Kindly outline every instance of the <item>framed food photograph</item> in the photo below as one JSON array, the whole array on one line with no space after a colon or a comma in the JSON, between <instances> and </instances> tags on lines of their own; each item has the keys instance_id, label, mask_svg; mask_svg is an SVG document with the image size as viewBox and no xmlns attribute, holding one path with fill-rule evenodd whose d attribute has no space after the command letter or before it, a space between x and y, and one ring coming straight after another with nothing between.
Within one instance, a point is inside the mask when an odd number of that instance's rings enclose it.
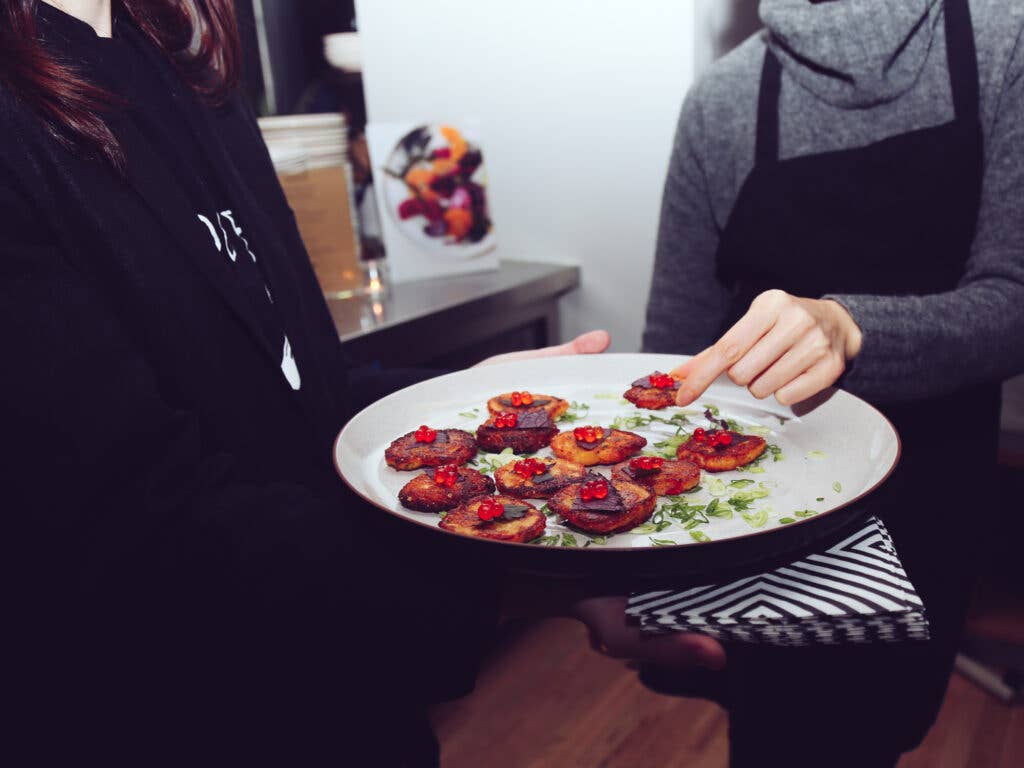
<instances>
[{"instance_id":1,"label":"framed food photograph","mask_svg":"<svg viewBox=\"0 0 1024 768\"><path fill-rule=\"evenodd\" d=\"M472 120L403 123L372 123L366 128L374 174L374 185L392 280L399 282L454 274L497 269L497 247L485 156L478 127Z\"/></svg>"}]
</instances>

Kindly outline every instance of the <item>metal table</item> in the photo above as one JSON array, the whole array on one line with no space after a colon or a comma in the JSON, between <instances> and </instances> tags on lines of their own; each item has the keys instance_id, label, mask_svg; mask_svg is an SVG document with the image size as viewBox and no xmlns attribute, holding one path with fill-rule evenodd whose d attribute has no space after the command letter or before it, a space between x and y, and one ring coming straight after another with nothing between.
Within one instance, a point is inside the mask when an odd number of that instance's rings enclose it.
<instances>
[{"instance_id":1,"label":"metal table","mask_svg":"<svg viewBox=\"0 0 1024 768\"><path fill-rule=\"evenodd\" d=\"M466 366L490 355L519 349L545 346L559 342L558 299L579 285L581 271L575 266L503 260L498 270L393 285L385 298L375 300L365 296L343 299L328 299L329 308L347 353L356 363L377 362L384 366Z\"/></svg>"}]
</instances>

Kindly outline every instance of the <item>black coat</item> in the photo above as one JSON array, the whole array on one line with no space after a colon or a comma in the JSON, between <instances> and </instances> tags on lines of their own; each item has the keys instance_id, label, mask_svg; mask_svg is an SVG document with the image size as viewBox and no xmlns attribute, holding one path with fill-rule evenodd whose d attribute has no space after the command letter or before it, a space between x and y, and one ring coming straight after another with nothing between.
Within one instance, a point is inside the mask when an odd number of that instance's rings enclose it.
<instances>
[{"instance_id":1,"label":"black coat","mask_svg":"<svg viewBox=\"0 0 1024 768\"><path fill-rule=\"evenodd\" d=\"M462 691L472 675L430 664L433 680L420 680L446 637L458 637L472 650L461 601L424 601L421 589L431 575L387 564L415 560L343 486L332 465L332 441L349 416L379 395L418 376L351 372L254 118L240 98L216 110L200 106L164 62L170 87L190 101L181 119L209 143L217 173L235 195L253 238L276 247L264 249L263 266L301 372L301 390L294 392L281 373L281 357L258 334L252 308L167 165L125 113L109 118L127 156L126 175L60 147L29 112L0 87L0 345L6 363L0 381L6 564L12 565L19 599L11 621L26 642L25 668L32 677L27 722L66 723L98 710L118 719L158 706L179 735L190 732L180 712L194 712L196 729L235 710L254 732L253 713L280 726L282 698L303 723L324 709L294 703L329 697L340 707L339 690L390 699L396 721L417 702ZM356 537L392 548L367 558ZM433 644L417 639L430 622Z\"/></svg>"}]
</instances>

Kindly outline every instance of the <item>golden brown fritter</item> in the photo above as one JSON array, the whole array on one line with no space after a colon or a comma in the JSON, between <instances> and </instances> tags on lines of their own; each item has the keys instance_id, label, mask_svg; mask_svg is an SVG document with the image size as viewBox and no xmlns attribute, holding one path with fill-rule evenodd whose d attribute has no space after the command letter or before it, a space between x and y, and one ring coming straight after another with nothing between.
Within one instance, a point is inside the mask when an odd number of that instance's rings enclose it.
<instances>
[{"instance_id":1,"label":"golden brown fritter","mask_svg":"<svg viewBox=\"0 0 1024 768\"><path fill-rule=\"evenodd\" d=\"M498 453L507 448L512 448L513 452L518 454L533 453L547 446L558 430L545 410L539 408L517 413L513 412L494 414L478 428L476 435L477 444L484 451ZM516 417L517 421L515 427L499 427L498 422L507 415Z\"/></svg>"},{"instance_id":2,"label":"golden brown fritter","mask_svg":"<svg viewBox=\"0 0 1024 768\"><path fill-rule=\"evenodd\" d=\"M642 388L644 387L633 386L623 394L623 398L634 404L637 408L656 410L664 409L675 405L675 391L670 389Z\"/></svg>"},{"instance_id":3,"label":"golden brown fritter","mask_svg":"<svg viewBox=\"0 0 1024 768\"><path fill-rule=\"evenodd\" d=\"M693 437L677 448L677 457L682 460L691 461L707 471L716 472L732 470L750 463L760 456L766 449L766 441L759 436L742 434L729 431L733 443L723 446L712 446L707 440L699 441Z\"/></svg>"},{"instance_id":4,"label":"golden brown fritter","mask_svg":"<svg viewBox=\"0 0 1024 768\"><path fill-rule=\"evenodd\" d=\"M597 444L578 441L574 429L559 433L551 440L550 447L557 457L587 466L616 464L638 453L647 443L646 438L631 432L605 428L603 437Z\"/></svg>"},{"instance_id":5,"label":"golden brown fritter","mask_svg":"<svg viewBox=\"0 0 1024 768\"><path fill-rule=\"evenodd\" d=\"M675 399L681 380L675 377L657 371L633 382L630 389L623 394L624 398L639 408L657 410L676 405ZM662 387L656 387L652 382L652 378L663 377L673 382L670 386Z\"/></svg>"},{"instance_id":6,"label":"golden brown fritter","mask_svg":"<svg viewBox=\"0 0 1024 768\"><path fill-rule=\"evenodd\" d=\"M467 500L479 495L489 495L495 491L494 481L473 468L459 467L454 486L449 487L435 481L435 469L430 469L425 473L414 477L399 491L399 499L402 505L409 509L426 512L437 512L449 510Z\"/></svg>"},{"instance_id":7,"label":"golden brown fritter","mask_svg":"<svg viewBox=\"0 0 1024 768\"><path fill-rule=\"evenodd\" d=\"M645 522L654 512L657 497L649 490L635 483L614 480L609 484L620 499L615 504L611 492L604 504L593 501L583 501L579 494L583 484L569 485L557 492L548 502L549 507L577 529L591 533L610 534L629 530ZM599 507L609 507L605 511Z\"/></svg>"},{"instance_id":8,"label":"golden brown fritter","mask_svg":"<svg viewBox=\"0 0 1024 768\"><path fill-rule=\"evenodd\" d=\"M512 392L498 395L488 400L487 407L489 412L493 414L505 411L514 411L519 412L535 408L543 408L550 416L554 420L563 414L569 408L570 402L550 395L529 393L532 397L532 403L528 405L521 405L517 406L513 404Z\"/></svg>"},{"instance_id":9,"label":"golden brown fritter","mask_svg":"<svg viewBox=\"0 0 1024 768\"><path fill-rule=\"evenodd\" d=\"M426 467L434 467L446 464L462 465L471 460L477 453L477 447L473 435L467 431L455 429L437 430L435 441L429 443L416 441L416 431L410 432L392 442L385 452L385 460L388 465L398 470L410 471Z\"/></svg>"},{"instance_id":10,"label":"golden brown fritter","mask_svg":"<svg viewBox=\"0 0 1024 768\"><path fill-rule=\"evenodd\" d=\"M566 485L580 481L587 472L582 465L561 459L534 459L548 466L543 474L524 477L515 471L516 462L511 462L497 469L493 475L498 489L503 493L520 498L546 499Z\"/></svg>"},{"instance_id":11,"label":"golden brown fritter","mask_svg":"<svg viewBox=\"0 0 1024 768\"><path fill-rule=\"evenodd\" d=\"M700 481L700 468L690 461L674 460L664 460L660 468L650 472L630 467L631 460L616 465L612 470L612 478L617 481L636 483L650 489L658 496L670 496L682 493L698 485Z\"/></svg>"},{"instance_id":12,"label":"golden brown fritter","mask_svg":"<svg viewBox=\"0 0 1024 768\"><path fill-rule=\"evenodd\" d=\"M465 535L500 541L524 543L537 538L543 534L546 526L546 516L526 501L505 495L477 497L447 513L438 525L443 529ZM523 517L512 520L499 519L486 521L480 519L478 509L481 503L489 498L510 507L526 507Z\"/></svg>"}]
</instances>

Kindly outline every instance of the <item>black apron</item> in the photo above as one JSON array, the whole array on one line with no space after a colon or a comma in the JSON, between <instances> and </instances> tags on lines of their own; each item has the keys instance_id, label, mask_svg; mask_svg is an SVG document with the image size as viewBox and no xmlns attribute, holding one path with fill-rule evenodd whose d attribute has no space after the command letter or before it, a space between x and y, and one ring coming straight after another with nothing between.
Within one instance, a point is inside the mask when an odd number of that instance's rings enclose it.
<instances>
[{"instance_id":1,"label":"black apron","mask_svg":"<svg viewBox=\"0 0 1024 768\"><path fill-rule=\"evenodd\" d=\"M716 258L719 278L733 291L728 326L741 316L757 294L772 287L815 299L827 294L922 295L953 290L963 275L975 232L983 173L978 70L968 0L945 0L945 27L955 119L945 124L900 135L859 148L780 160L778 107L782 70L773 52L766 52L759 99L755 165L742 188L722 236ZM731 703L741 710L743 697L770 703L772 694L757 688L782 686L801 708L822 704L848 711L853 729L862 707L872 707L883 727L895 723L887 742L906 749L921 735L939 705L957 644L981 543L966 521L986 503L976 489L992 488L998 430L999 386L990 382L948 396L907 403L875 403L896 425L903 445L900 466L883 489L864 500L867 510L886 521L910 576L920 592L932 625L933 641L915 650L885 648L823 650L819 653L767 654L742 648L731 658L744 668L739 697ZM780 659L793 663L791 674L769 678L763 667ZM826 680L839 665L845 668L830 685L802 679L817 675ZM879 697L901 702L883 717ZM737 739L745 730L733 711Z\"/></svg>"}]
</instances>

